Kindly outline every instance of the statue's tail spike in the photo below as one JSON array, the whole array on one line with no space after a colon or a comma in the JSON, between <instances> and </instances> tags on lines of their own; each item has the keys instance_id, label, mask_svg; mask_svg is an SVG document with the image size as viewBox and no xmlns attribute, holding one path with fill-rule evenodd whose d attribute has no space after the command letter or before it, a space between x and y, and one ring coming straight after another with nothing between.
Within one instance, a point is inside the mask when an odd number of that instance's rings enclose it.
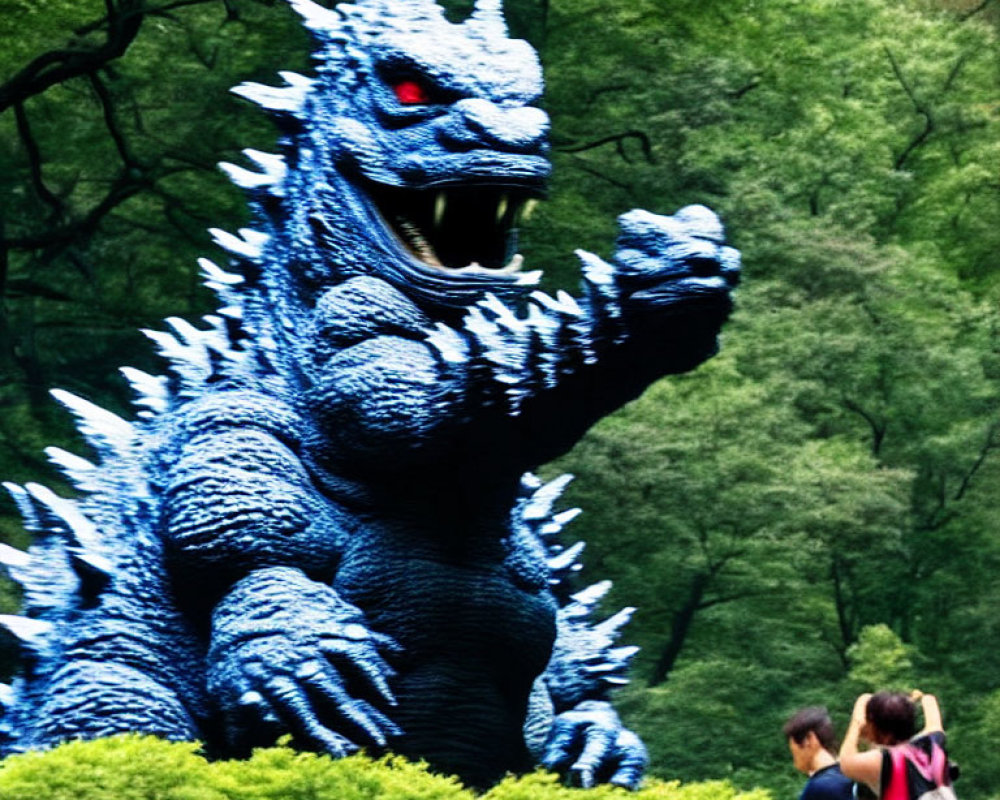
<instances>
[{"instance_id":1,"label":"statue's tail spike","mask_svg":"<svg viewBox=\"0 0 1000 800\"><path fill-rule=\"evenodd\" d=\"M608 651L609 658L624 665L626 664L639 652L640 648L636 645L613 648Z\"/></svg>"},{"instance_id":2,"label":"statue's tail spike","mask_svg":"<svg viewBox=\"0 0 1000 800\"><path fill-rule=\"evenodd\" d=\"M245 282L245 277L242 275L228 272L223 269L207 258L199 258L198 263L201 268L206 285L210 287L216 287L223 289L237 286Z\"/></svg>"},{"instance_id":3,"label":"statue's tail spike","mask_svg":"<svg viewBox=\"0 0 1000 800\"><path fill-rule=\"evenodd\" d=\"M30 563L30 557L28 553L20 550L4 543L0 543L0 565L10 570L24 569L28 567Z\"/></svg>"},{"instance_id":4,"label":"statue's tail spike","mask_svg":"<svg viewBox=\"0 0 1000 800\"><path fill-rule=\"evenodd\" d=\"M443 361L450 364L462 364L468 359L468 347L466 341L452 328L442 323L438 323L426 336L426 342L433 347Z\"/></svg>"}]
</instances>

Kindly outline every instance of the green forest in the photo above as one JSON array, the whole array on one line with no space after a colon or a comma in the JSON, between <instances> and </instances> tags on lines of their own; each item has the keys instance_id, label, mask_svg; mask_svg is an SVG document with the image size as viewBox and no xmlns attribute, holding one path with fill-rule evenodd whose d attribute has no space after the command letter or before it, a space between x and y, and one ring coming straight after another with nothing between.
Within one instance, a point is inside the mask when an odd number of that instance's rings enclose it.
<instances>
[{"instance_id":1,"label":"green forest","mask_svg":"<svg viewBox=\"0 0 1000 800\"><path fill-rule=\"evenodd\" d=\"M651 749L651 776L686 782L727 780L741 791L761 787L777 798L796 797L804 779L793 770L780 725L799 705L826 704L842 732L859 691L920 688L941 698L952 758L963 768L956 792L965 800L1000 799L1000 343L1000 2L981 0L507 0L510 28L537 48L545 65L555 171L551 194L522 232L524 258L554 287L576 287L575 248L610 254L618 215L636 206L666 214L693 202L716 209L744 259L744 277L719 355L689 375L659 381L638 400L598 424L570 454L540 470L544 477L575 473L565 503L585 510L563 536L587 541L580 586L610 577L609 613L626 604L639 608L623 639L643 647L618 707ZM47 394L61 387L127 415L131 398L119 366L161 370L141 327L158 329L167 315L196 320L215 306L198 278L198 256L224 261L205 228L237 229L246 219L245 199L215 165L240 160L243 147L269 151L277 134L258 110L227 91L245 79L275 84L278 69L309 70L309 40L282 0L0 0L0 479L39 481L70 494L43 452L50 444L83 453L68 416ZM14 504L0 497L0 541L27 546ZM13 642L0 641L0 678L15 669ZM0 613L14 612L19 604L13 584L1 583ZM472 2L453 0L448 9L461 16Z\"/></svg>"}]
</instances>

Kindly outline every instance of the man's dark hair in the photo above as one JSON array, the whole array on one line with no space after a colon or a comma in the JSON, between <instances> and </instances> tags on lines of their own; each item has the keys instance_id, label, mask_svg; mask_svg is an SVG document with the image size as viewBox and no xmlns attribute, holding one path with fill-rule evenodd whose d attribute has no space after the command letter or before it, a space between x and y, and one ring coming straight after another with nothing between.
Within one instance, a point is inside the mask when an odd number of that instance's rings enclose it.
<instances>
[{"instance_id":1,"label":"man's dark hair","mask_svg":"<svg viewBox=\"0 0 1000 800\"><path fill-rule=\"evenodd\" d=\"M837 752L837 742L832 721L826 707L808 707L799 710L786 722L783 728L783 732L786 738L793 739L799 746L803 743L809 732L813 732L824 749L831 752Z\"/></svg>"},{"instance_id":2,"label":"man's dark hair","mask_svg":"<svg viewBox=\"0 0 1000 800\"><path fill-rule=\"evenodd\" d=\"M915 707L909 696L901 692L880 691L871 696L866 706L866 719L880 734L892 740L887 744L893 744L909 740L916 732L916 716Z\"/></svg>"}]
</instances>

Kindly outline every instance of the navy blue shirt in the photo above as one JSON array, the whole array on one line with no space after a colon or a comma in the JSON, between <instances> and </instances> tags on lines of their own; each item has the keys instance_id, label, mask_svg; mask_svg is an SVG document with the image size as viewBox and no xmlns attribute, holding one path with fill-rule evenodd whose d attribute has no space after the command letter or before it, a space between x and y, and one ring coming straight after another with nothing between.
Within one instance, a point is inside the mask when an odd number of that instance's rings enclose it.
<instances>
[{"instance_id":1,"label":"navy blue shirt","mask_svg":"<svg viewBox=\"0 0 1000 800\"><path fill-rule=\"evenodd\" d=\"M809 779L800 796L799 800L852 800L854 796L852 781L843 775L838 764L833 764L814 772Z\"/></svg>"}]
</instances>

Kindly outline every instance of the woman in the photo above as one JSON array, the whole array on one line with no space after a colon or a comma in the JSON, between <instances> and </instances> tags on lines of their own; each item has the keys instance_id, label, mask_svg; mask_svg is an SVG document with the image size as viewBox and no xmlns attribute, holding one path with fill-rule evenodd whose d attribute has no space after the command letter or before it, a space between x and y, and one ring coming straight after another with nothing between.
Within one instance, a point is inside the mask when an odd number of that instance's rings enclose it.
<instances>
[{"instance_id":1,"label":"woman","mask_svg":"<svg viewBox=\"0 0 1000 800\"><path fill-rule=\"evenodd\" d=\"M929 786L946 786L950 783L947 760L944 754L944 734L940 709L936 697L915 691L910 695L894 692L882 691L875 694L862 694L856 701L851 721L840 751L841 770L845 776L866 784L883 800L909 797L908 772L914 777L913 770L908 770L903 758L911 762L920 773ZM917 736L915 704L920 701L925 725ZM862 739L876 747L859 753L858 742Z\"/></svg>"}]
</instances>

